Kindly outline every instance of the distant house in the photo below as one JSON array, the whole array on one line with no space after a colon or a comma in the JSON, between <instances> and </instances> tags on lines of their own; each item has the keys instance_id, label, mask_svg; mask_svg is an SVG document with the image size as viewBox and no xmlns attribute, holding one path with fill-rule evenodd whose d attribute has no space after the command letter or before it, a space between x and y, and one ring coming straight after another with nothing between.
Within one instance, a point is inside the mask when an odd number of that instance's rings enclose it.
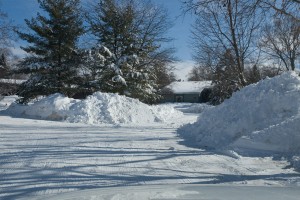
<instances>
[{"instance_id":1,"label":"distant house","mask_svg":"<svg viewBox=\"0 0 300 200\"><path fill-rule=\"evenodd\" d=\"M207 98L202 97L201 94L202 90L206 91L210 90L211 86L211 81L189 81L185 82L174 82L164 88L161 93L163 97L161 101L162 102L182 102L199 103L208 102Z\"/></svg>"}]
</instances>

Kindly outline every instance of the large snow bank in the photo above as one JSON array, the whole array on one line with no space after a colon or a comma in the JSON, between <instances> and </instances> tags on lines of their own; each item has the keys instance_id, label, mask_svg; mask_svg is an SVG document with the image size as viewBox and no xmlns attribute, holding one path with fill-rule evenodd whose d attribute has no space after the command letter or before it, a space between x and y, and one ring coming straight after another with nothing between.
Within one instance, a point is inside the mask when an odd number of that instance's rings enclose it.
<instances>
[{"instance_id":1,"label":"large snow bank","mask_svg":"<svg viewBox=\"0 0 300 200\"><path fill-rule=\"evenodd\" d=\"M177 130L179 134L188 141L200 147L205 147L217 149L225 149L236 141L242 138L246 138L251 141L252 147L250 148L256 149L255 145L260 146L264 146L280 152L300 152L300 77L295 73L289 72L273 78L268 78L258 83L246 87L238 92L234 93L232 97L219 106L206 110L202 114L195 123L186 125Z\"/></svg>"},{"instance_id":2,"label":"large snow bank","mask_svg":"<svg viewBox=\"0 0 300 200\"><path fill-rule=\"evenodd\" d=\"M68 98L60 94L54 94L32 103L28 105L20 105L15 103L8 107L3 113L17 117L23 117L52 120L66 121L76 123L99 124L142 124L156 122L165 122L183 116L182 112L176 110L170 106L165 105L159 106L150 106L140 102L138 100L115 94L103 93L97 92L90 96L89 96L84 100L77 100L70 98Z\"/></svg>"}]
</instances>

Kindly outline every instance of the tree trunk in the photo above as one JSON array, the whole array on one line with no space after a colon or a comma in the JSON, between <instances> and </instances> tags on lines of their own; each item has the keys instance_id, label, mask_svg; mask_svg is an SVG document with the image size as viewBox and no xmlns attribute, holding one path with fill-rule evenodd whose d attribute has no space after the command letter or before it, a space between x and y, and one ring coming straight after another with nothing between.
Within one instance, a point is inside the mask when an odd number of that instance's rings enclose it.
<instances>
[{"instance_id":1,"label":"tree trunk","mask_svg":"<svg viewBox=\"0 0 300 200\"><path fill-rule=\"evenodd\" d=\"M237 39L236 37L234 21L233 16L231 0L228 0L227 9L229 17L230 23L230 28L232 40L232 44L234 49L236 62L239 71L239 75L240 83L243 85L241 86L246 86L246 81L244 75L244 68L242 60L239 52L239 48L237 43Z\"/></svg>"}]
</instances>

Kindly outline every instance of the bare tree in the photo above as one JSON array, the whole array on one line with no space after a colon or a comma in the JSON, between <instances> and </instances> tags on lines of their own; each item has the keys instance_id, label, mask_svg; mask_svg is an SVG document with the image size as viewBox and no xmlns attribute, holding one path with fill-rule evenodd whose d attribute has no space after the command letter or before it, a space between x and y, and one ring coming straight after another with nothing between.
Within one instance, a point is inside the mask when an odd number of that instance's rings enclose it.
<instances>
[{"instance_id":1,"label":"bare tree","mask_svg":"<svg viewBox=\"0 0 300 200\"><path fill-rule=\"evenodd\" d=\"M200 65L209 67L214 72L213 81L215 84L213 94L217 95L214 103L220 103L225 99L231 96L233 92L247 85L248 83L245 76L245 69L247 65L254 65L252 57L256 56L256 41L258 37L257 32L262 21L262 17L255 1L241 0L188 0L184 2L187 11L194 11L197 18L192 31L192 38L194 50L194 60Z\"/></svg>"},{"instance_id":2,"label":"bare tree","mask_svg":"<svg viewBox=\"0 0 300 200\"><path fill-rule=\"evenodd\" d=\"M295 70L297 60L299 60L300 54L300 22L289 16L283 16L280 18L275 18L271 23L266 25L263 30L263 35L259 43L263 50L271 59L275 59L279 61L278 63L282 64L286 70Z\"/></svg>"},{"instance_id":3,"label":"bare tree","mask_svg":"<svg viewBox=\"0 0 300 200\"><path fill-rule=\"evenodd\" d=\"M15 37L14 31L15 27L11 22L8 17L6 13L4 13L0 8L0 78L6 78L11 75L12 68L13 62L15 58L10 49L13 45L12 42L15 38L14 35ZM4 87L2 82L2 87L0 87L0 93L3 93L8 94L7 90L8 88L6 84Z\"/></svg>"},{"instance_id":4,"label":"bare tree","mask_svg":"<svg viewBox=\"0 0 300 200\"><path fill-rule=\"evenodd\" d=\"M9 20L7 14L3 12L0 9L0 48L7 47L12 45L11 43L13 36L14 32L13 31L15 28Z\"/></svg>"},{"instance_id":5,"label":"bare tree","mask_svg":"<svg viewBox=\"0 0 300 200\"><path fill-rule=\"evenodd\" d=\"M188 75L188 81L201 81L202 79L201 73L198 67L194 66L191 70Z\"/></svg>"},{"instance_id":6,"label":"bare tree","mask_svg":"<svg viewBox=\"0 0 300 200\"><path fill-rule=\"evenodd\" d=\"M300 21L300 0L257 0L257 4L261 6L261 7L265 9L270 10L270 9L274 11L275 16L283 15L288 16L292 18L297 21Z\"/></svg>"},{"instance_id":7,"label":"bare tree","mask_svg":"<svg viewBox=\"0 0 300 200\"><path fill-rule=\"evenodd\" d=\"M12 47L12 41L14 37L14 31L13 31L15 28L12 24L8 18L7 14L3 12L0 9L0 77L3 77L7 75L9 70L10 70L10 59L12 56L12 54L10 50L10 47Z\"/></svg>"},{"instance_id":8,"label":"bare tree","mask_svg":"<svg viewBox=\"0 0 300 200\"><path fill-rule=\"evenodd\" d=\"M209 55L213 54L214 57L221 58L227 50L230 50L233 54L237 72L238 72L236 80L241 87L245 86L247 82L245 79L244 72L245 64L253 51L254 46L255 32L259 27L261 21L259 15L254 7L253 3L245 0L230 0L222 1L212 0L208 1L204 0L190 0L185 2L188 9L193 9L197 15L197 19L192 32L194 47L196 53L194 56L198 62L207 62L205 56L203 59L203 55ZM218 62L214 62L215 66Z\"/></svg>"},{"instance_id":9,"label":"bare tree","mask_svg":"<svg viewBox=\"0 0 300 200\"><path fill-rule=\"evenodd\" d=\"M15 28L9 20L7 14L3 12L0 9L0 78L5 78L9 75L10 69L10 57L12 57L12 54L9 48L10 47L12 47L12 41L14 34L13 30ZM17 84L11 83L4 81L5 82L0 81L0 100L2 96L14 94L15 94L17 88Z\"/></svg>"},{"instance_id":10,"label":"bare tree","mask_svg":"<svg viewBox=\"0 0 300 200\"><path fill-rule=\"evenodd\" d=\"M213 73L212 69L206 66L201 65L197 65L196 67L195 65L189 73L188 76L188 81L197 81L212 80Z\"/></svg>"}]
</instances>

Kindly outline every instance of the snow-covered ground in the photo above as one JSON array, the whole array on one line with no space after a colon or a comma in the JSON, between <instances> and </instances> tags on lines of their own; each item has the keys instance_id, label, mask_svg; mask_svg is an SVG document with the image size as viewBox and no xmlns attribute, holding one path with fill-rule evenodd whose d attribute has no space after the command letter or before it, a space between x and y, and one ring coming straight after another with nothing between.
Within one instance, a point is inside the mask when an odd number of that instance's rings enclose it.
<instances>
[{"instance_id":1,"label":"snow-covered ground","mask_svg":"<svg viewBox=\"0 0 300 200\"><path fill-rule=\"evenodd\" d=\"M84 199L97 200L122 200L126 199L135 200L174 200L178 199L183 200L243 200L247 199L252 200L279 200L299 200L300 192L297 188L277 187L261 187L253 186L249 187L241 186L209 185L190 184L182 184L178 185L161 185L149 186L119 187L112 190L111 188L97 189L93 189L60 194L52 196L49 200L65 199L72 200L80 200Z\"/></svg>"},{"instance_id":2,"label":"snow-covered ground","mask_svg":"<svg viewBox=\"0 0 300 200\"><path fill-rule=\"evenodd\" d=\"M44 199L56 194L79 190L109 188L114 193L116 187L145 185L145 192L147 192L147 185L155 185L160 184L168 186L175 184L224 184L262 186L284 186L299 187L300 175L291 168L286 160L275 160L271 157L242 157L236 158L214 152L191 148L179 144L181 140L175 135L176 127L156 125L133 127L111 127L36 120L13 118L1 115L0 126L0 138L1 163L0 172L1 176L0 193L0 199L6 200L19 199ZM190 121L194 117L189 114Z\"/></svg>"},{"instance_id":3,"label":"snow-covered ground","mask_svg":"<svg viewBox=\"0 0 300 200\"><path fill-rule=\"evenodd\" d=\"M26 106L9 105L16 97L7 97L0 101L0 136L0 200L25 199L136 199L267 199L298 199L300 195L300 173L294 169L300 161L296 158L292 161L273 149L264 149L266 141L253 140L249 137L242 137L238 146L239 150L238 155L232 148L206 149L195 148L190 140L183 139L177 135L177 129L184 124L196 122L218 109L206 105L194 104L176 104L153 107L122 97L98 93L83 101L73 100L57 94ZM297 88L296 83L289 88ZM186 125L179 130L187 130ZM130 107L122 111L121 107ZM218 110L221 117L223 110ZM82 120L75 121L76 116ZM286 95L283 88L281 94ZM194 144L198 142L194 136ZM289 79L295 80L292 75ZM260 147L259 150L251 147ZM287 114L279 116L291 116ZM183 112L175 111L174 108Z\"/></svg>"}]
</instances>

